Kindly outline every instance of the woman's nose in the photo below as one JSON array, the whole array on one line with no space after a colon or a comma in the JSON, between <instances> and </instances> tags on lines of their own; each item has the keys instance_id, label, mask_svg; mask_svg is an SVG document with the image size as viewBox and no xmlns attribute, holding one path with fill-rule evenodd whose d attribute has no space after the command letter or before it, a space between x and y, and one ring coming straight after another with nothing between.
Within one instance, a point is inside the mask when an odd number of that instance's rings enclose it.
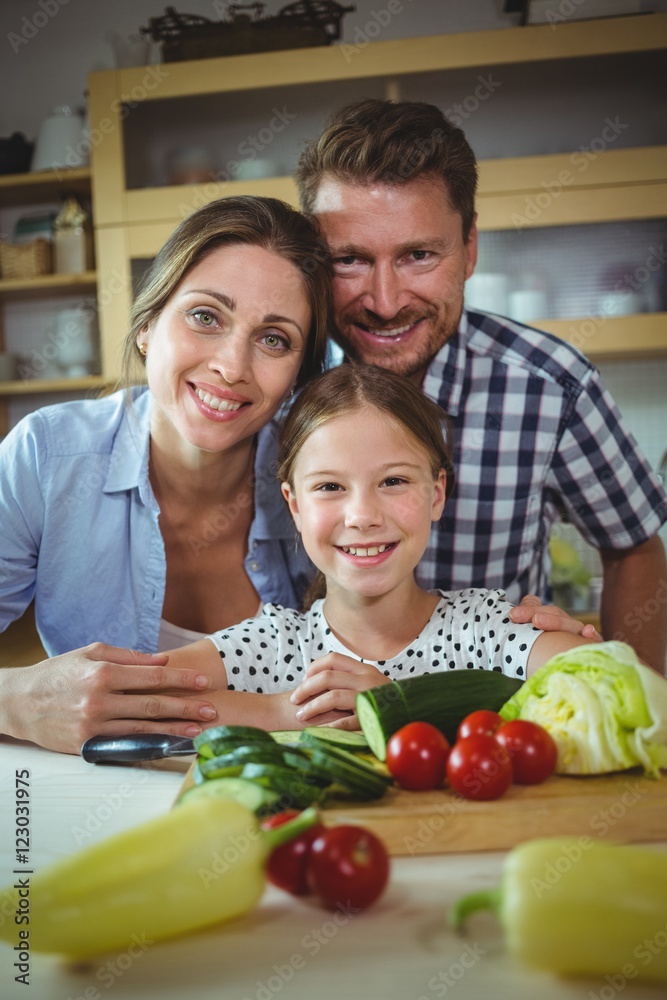
<instances>
[{"instance_id":1,"label":"woman's nose","mask_svg":"<svg viewBox=\"0 0 667 1000\"><path fill-rule=\"evenodd\" d=\"M232 332L221 337L217 343L208 364L209 369L221 375L226 382L230 385L241 382L248 382L251 365L251 346L246 336L236 334Z\"/></svg>"}]
</instances>

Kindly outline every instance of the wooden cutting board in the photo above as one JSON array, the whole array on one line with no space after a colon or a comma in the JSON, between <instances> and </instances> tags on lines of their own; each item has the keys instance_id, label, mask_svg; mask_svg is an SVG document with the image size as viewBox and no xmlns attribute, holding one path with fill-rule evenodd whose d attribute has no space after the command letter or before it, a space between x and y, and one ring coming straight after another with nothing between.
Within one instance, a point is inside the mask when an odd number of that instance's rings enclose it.
<instances>
[{"instance_id":1,"label":"wooden cutting board","mask_svg":"<svg viewBox=\"0 0 667 1000\"><path fill-rule=\"evenodd\" d=\"M382 799L363 803L333 801L320 812L326 825L349 823L362 825L377 834L393 856L505 850L534 837L557 835L587 836L596 839L604 837L620 842L664 841L667 836L667 775L658 780L646 779L639 770L598 777L554 777L538 786L513 786L499 799L488 802L470 801L448 791L411 792L390 788ZM190 768L178 796L193 784Z\"/></svg>"}]
</instances>

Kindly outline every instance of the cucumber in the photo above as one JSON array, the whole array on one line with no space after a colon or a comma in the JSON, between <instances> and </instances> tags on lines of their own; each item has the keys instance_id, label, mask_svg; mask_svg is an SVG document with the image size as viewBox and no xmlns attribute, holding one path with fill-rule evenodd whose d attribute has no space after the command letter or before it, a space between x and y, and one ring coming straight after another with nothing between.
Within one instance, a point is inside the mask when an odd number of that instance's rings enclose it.
<instances>
[{"instance_id":1,"label":"cucumber","mask_svg":"<svg viewBox=\"0 0 667 1000\"><path fill-rule=\"evenodd\" d=\"M253 727L231 726L220 726L205 730L193 739L193 745L198 754L204 757L211 757L218 756L236 747L248 745L266 744L271 745L275 742L267 731Z\"/></svg>"},{"instance_id":2,"label":"cucumber","mask_svg":"<svg viewBox=\"0 0 667 1000\"><path fill-rule=\"evenodd\" d=\"M196 798L210 796L235 800L254 812L261 815L270 812L279 797L276 793L254 782L236 777L212 779L191 788L183 795L180 804L196 801Z\"/></svg>"},{"instance_id":3,"label":"cucumber","mask_svg":"<svg viewBox=\"0 0 667 1000\"><path fill-rule=\"evenodd\" d=\"M283 764L283 751L278 746L265 748L260 746L244 745L212 758L206 758L201 761L199 766L203 777L207 779L230 776L219 772L236 768L236 774L240 774L245 764L251 762L271 764Z\"/></svg>"},{"instance_id":4,"label":"cucumber","mask_svg":"<svg viewBox=\"0 0 667 1000\"><path fill-rule=\"evenodd\" d=\"M273 739L278 743L282 745L295 746L300 740L303 730L282 730L280 731L272 731L270 734Z\"/></svg>"},{"instance_id":5,"label":"cucumber","mask_svg":"<svg viewBox=\"0 0 667 1000\"><path fill-rule=\"evenodd\" d=\"M325 726L318 727L306 727L301 733L301 742L312 745L314 740L317 746L326 745L332 745L353 752L363 752L369 750L369 744L363 733L356 731L351 731Z\"/></svg>"},{"instance_id":6,"label":"cucumber","mask_svg":"<svg viewBox=\"0 0 667 1000\"><path fill-rule=\"evenodd\" d=\"M455 670L441 673L420 675L377 687L358 694L356 700L356 712L363 732L373 753L383 762L386 758L386 745L392 734L412 720L429 722L443 733L451 744L455 741L457 728L464 717L477 709L499 710L504 704L521 686L523 682L495 671L475 670Z\"/></svg>"},{"instance_id":7,"label":"cucumber","mask_svg":"<svg viewBox=\"0 0 667 1000\"><path fill-rule=\"evenodd\" d=\"M245 765L241 777L257 784L276 793L284 802L284 808L292 807L302 809L318 801L321 795L322 789L305 783L299 772L291 768L274 765L249 763Z\"/></svg>"},{"instance_id":8,"label":"cucumber","mask_svg":"<svg viewBox=\"0 0 667 1000\"><path fill-rule=\"evenodd\" d=\"M371 799L383 797L387 788L392 782L392 778L381 773L373 767L347 751L328 746L320 748L312 748L311 760L314 764L330 775L331 783L340 784L363 799Z\"/></svg>"}]
</instances>

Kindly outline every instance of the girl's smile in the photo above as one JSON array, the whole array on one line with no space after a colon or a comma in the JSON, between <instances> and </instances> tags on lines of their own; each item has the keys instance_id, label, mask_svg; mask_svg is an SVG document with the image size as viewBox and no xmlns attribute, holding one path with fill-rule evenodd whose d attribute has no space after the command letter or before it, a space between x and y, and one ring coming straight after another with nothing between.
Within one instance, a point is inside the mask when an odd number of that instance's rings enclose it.
<instances>
[{"instance_id":1,"label":"girl's smile","mask_svg":"<svg viewBox=\"0 0 667 1000\"><path fill-rule=\"evenodd\" d=\"M313 430L299 451L294 468L294 489L284 482L283 489L308 554L327 579L327 604L337 592L364 598L376 598L399 591L408 593L417 587L412 573L422 556L428 540L431 522L439 518L445 503L445 472L434 481L428 454L415 438L392 418L366 405L330 420Z\"/></svg>"}]
</instances>

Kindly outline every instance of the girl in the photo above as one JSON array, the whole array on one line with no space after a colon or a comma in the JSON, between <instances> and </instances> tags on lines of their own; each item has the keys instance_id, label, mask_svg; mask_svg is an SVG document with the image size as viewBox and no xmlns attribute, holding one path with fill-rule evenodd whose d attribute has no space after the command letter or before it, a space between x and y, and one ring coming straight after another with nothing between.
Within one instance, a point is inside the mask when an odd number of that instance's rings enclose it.
<instances>
[{"instance_id":1,"label":"girl","mask_svg":"<svg viewBox=\"0 0 667 1000\"><path fill-rule=\"evenodd\" d=\"M293 405L281 435L278 470L283 493L306 550L319 571L318 583L325 591L303 614L268 603L258 617L215 633L203 641L170 654L170 664L194 666L208 674L218 692L210 695L222 720L280 729L328 722L347 728L355 728L354 703L357 691L413 674L452 669L493 669L524 678L558 651L589 641L565 632L542 633L532 625L515 625L509 618L510 605L501 591L469 590L453 593L423 591L415 581L414 571L427 546L431 523L439 518L455 483L450 452L442 432L443 412L410 381L373 365L344 364L312 380Z\"/></svg>"}]
</instances>

